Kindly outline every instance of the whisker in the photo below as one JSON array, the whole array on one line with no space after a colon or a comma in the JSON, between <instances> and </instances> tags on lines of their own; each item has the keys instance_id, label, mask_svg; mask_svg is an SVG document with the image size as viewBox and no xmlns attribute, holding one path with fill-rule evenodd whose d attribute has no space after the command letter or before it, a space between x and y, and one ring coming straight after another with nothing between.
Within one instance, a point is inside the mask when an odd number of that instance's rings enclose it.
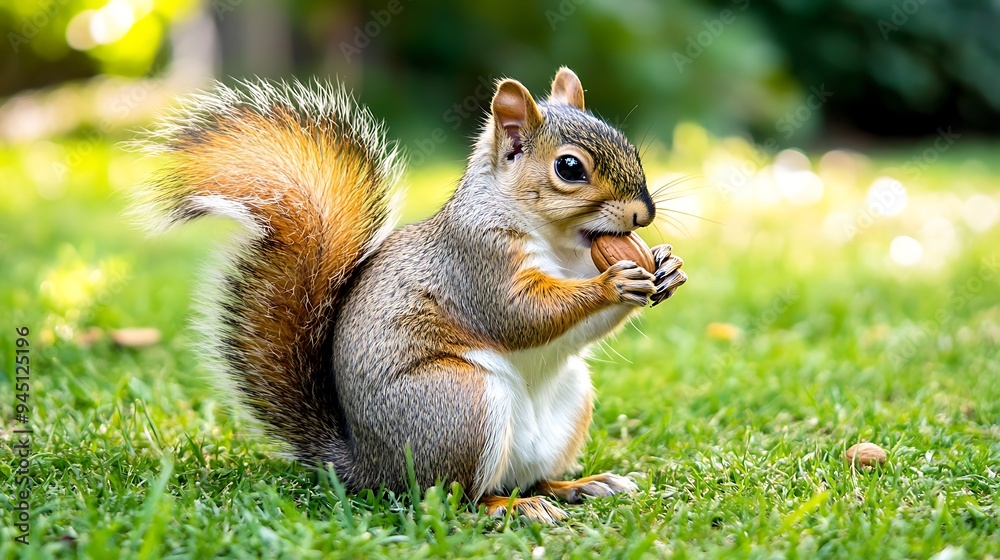
<instances>
[{"instance_id":1,"label":"whisker","mask_svg":"<svg viewBox=\"0 0 1000 560\"><path fill-rule=\"evenodd\" d=\"M625 129L625 125L628 119L638 106L636 103L619 125L619 127L623 130Z\"/></svg>"},{"instance_id":2,"label":"whisker","mask_svg":"<svg viewBox=\"0 0 1000 560\"><path fill-rule=\"evenodd\" d=\"M604 346L604 340L599 340L598 346L604 353L606 360L596 360L605 363L614 363L612 358Z\"/></svg>"},{"instance_id":3,"label":"whisker","mask_svg":"<svg viewBox=\"0 0 1000 560\"><path fill-rule=\"evenodd\" d=\"M681 222L675 218L673 218L670 216L658 216L657 219L661 219L665 220L667 224L673 227L686 235L690 235L690 232L686 226Z\"/></svg>"},{"instance_id":4,"label":"whisker","mask_svg":"<svg viewBox=\"0 0 1000 560\"><path fill-rule=\"evenodd\" d=\"M581 223L580 227L584 229L589 225L599 221L605 217L600 211L597 216Z\"/></svg>"},{"instance_id":5,"label":"whisker","mask_svg":"<svg viewBox=\"0 0 1000 560\"><path fill-rule=\"evenodd\" d=\"M647 137L654 124L650 123L643 135L642 139L640 141L639 157L640 161L645 154L645 153L652 144L652 140L650 140L650 144L644 146Z\"/></svg>"},{"instance_id":6,"label":"whisker","mask_svg":"<svg viewBox=\"0 0 1000 560\"><path fill-rule=\"evenodd\" d=\"M705 217L701 216L678 210L664 208L664 211L669 212L680 214L698 219L719 225L724 227L725 223L718 222Z\"/></svg>"},{"instance_id":7,"label":"whisker","mask_svg":"<svg viewBox=\"0 0 1000 560\"><path fill-rule=\"evenodd\" d=\"M605 340L601 340L602 344L603 344L620 358L630 365L632 364L632 361L627 358L620 353L616 350Z\"/></svg>"},{"instance_id":8,"label":"whisker","mask_svg":"<svg viewBox=\"0 0 1000 560\"><path fill-rule=\"evenodd\" d=\"M664 239L665 237L662 232L659 228L656 222L656 220L654 220L652 224L651 224L659 237L659 238Z\"/></svg>"},{"instance_id":9,"label":"whisker","mask_svg":"<svg viewBox=\"0 0 1000 560\"><path fill-rule=\"evenodd\" d=\"M652 340L650 338L642 329L641 323L643 315L637 315L639 314L629 317L629 323L634 329L638 333L648 340Z\"/></svg>"},{"instance_id":10,"label":"whisker","mask_svg":"<svg viewBox=\"0 0 1000 560\"><path fill-rule=\"evenodd\" d=\"M665 191L682 183L698 178L704 178L703 176L697 175L687 175L675 179L663 185L654 191L650 196L655 196Z\"/></svg>"},{"instance_id":11,"label":"whisker","mask_svg":"<svg viewBox=\"0 0 1000 560\"><path fill-rule=\"evenodd\" d=\"M701 189L704 187L696 187L688 189L674 192L669 195L671 196L665 196L653 198L652 199L654 203L663 202L673 200L690 196L696 191Z\"/></svg>"},{"instance_id":12,"label":"whisker","mask_svg":"<svg viewBox=\"0 0 1000 560\"><path fill-rule=\"evenodd\" d=\"M682 175L671 180L663 184L660 189L668 188L684 182L689 181L695 179L703 179L705 176L698 174L691 174L687 175Z\"/></svg>"},{"instance_id":13,"label":"whisker","mask_svg":"<svg viewBox=\"0 0 1000 560\"><path fill-rule=\"evenodd\" d=\"M655 195L670 189L672 187L682 183L690 179L691 177L684 176L686 177L680 177L676 179L670 181L662 185L650 194Z\"/></svg>"}]
</instances>

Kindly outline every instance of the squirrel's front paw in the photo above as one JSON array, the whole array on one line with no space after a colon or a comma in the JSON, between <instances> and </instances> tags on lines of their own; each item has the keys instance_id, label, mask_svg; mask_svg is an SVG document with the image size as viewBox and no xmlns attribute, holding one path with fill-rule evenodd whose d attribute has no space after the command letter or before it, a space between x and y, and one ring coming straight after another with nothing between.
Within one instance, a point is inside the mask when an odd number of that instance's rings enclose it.
<instances>
[{"instance_id":1,"label":"squirrel's front paw","mask_svg":"<svg viewBox=\"0 0 1000 560\"><path fill-rule=\"evenodd\" d=\"M672 254L672 246L668 244L655 246L652 250L656 267L654 283L656 288L655 292L651 297L654 307L674 294L677 288L684 284L687 280L687 274L680 269L683 264L683 259L678 256Z\"/></svg>"},{"instance_id":2,"label":"squirrel's front paw","mask_svg":"<svg viewBox=\"0 0 1000 560\"><path fill-rule=\"evenodd\" d=\"M647 305L651 298L656 292L656 288L654 284L654 275L644 269L632 261L622 260L614 264L605 271L606 280L612 289L613 297L619 303L625 303L641 307Z\"/></svg>"}]
</instances>

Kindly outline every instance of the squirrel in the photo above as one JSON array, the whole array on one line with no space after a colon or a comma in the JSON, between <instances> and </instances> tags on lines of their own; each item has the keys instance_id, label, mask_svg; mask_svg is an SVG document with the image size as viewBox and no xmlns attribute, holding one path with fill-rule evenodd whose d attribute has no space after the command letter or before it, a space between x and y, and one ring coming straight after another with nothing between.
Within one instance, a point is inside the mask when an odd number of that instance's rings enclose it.
<instances>
[{"instance_id":1,"label":"squirrel","mask_svg":"<svg viewBox=\"0 0 1000 560\"><path fill-rule=\"evenodd\" d=\"M584 109L584 89L576 74L563 66L555 76L548 99L538 101L515 79L498 79L489 109L457 190L436 214L420 223L395 228L402 165L398 145L386 140L385 127L340 84L251 80L195 94L137 139L138 145L169 160L142 188L137 207L155 231L207 215L229 217L243 226L215 272L201 322L208 362L238 403L303 464L329 465L348 492L381 487L400 492L409 486L408 459L419 485L456 482L491 515L505 515L509 508L528 519L553 523L568 515L545 497L569 501L638 490L629 478L609 473L563 482L585 440L592 415L593 388L585 359L588 347L621 326L636 310L670 297L687 278L669 244L652 248L656 270L647 271L631 261L620 261L600 274L590 257L590 244L599 234L624 234L652 223L656 213L636 147L618 130ZM515 487L528 495L511 499Z\"/></svg>"}]
</instances>

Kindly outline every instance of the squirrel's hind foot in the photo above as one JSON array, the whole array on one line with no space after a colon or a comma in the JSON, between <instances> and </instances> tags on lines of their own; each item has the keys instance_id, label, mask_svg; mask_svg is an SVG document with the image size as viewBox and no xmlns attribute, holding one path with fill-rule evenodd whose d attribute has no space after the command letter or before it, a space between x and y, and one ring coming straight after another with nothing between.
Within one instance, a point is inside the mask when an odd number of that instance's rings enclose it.
<instances>
[{"instance_id":1,"label":"squirrel's hind foot","mask_svg":"<svg viewBox=\"0 0 1000 560\"><path fill-rule=\"evenodd\" d=\"M628 478L610 473L598 474L572 481L542 481L536 487L536 491L542 494L556 498L572 504L581 503L584 498L605 497L620 493L632 493L638 490L636 484Z\"/></svg>"},{"instance_id":2,"label":"squirrel's hind foot","mask_svg":"<svg viewBox=\"0 0 1000 560\"><path fill-rule=\"evenodd\" d=\"M493 517L503 517L508 513L508 509L512 507L517 514L530 520L548 524L554 524L566 519L569 515L563 510L550 503L543 496L533 496L525 498L514 498L513 500L509 497L488 495L481 498L479 503L485 506L487 514Z\"/></svg>"}]
</instances>

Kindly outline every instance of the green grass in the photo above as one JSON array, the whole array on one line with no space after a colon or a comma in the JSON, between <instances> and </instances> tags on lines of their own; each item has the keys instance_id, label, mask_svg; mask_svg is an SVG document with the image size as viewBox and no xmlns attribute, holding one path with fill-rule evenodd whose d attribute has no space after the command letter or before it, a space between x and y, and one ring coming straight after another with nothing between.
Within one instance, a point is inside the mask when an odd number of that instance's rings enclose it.
<instances>
[{"instance_id":1,"label":"green grass","mask_svg":"<svg viewBox=\"0 0 1000 560\"><path fill-rule=\"evenodd\" d=\"M211 256L210 239L220 239L232 228L222 223L200 224L148 241L122 221L123 187L142 177L151 166L103 145L62 180L48 172L38 147L0 149L0 170L12 186L0 201L0 338L4 389L0 410L9 442L12 428L14 328L31 327L31 425L34 429L31 547L19 545L8 515L0 530L0 558L317 557L529 557L543 546L545 557L926 558L948 549L949 558L1000 556L1000 425L1000 352L999 227L977 232L965 225L961 201L978 192L993 197L1000 170L967 161L997 147L955 147L931 169L906 182L910 201L901 216L875 219L844 244L828 240L820 225L831 210L858 216L866 188L881 171L909 160L910 150L873 160L854 185L832 187L818 206L753 206L723 197L703 178L701 214L724 225L680 217L688 235L660 227L685 261L691 280L670 302L651 310L596 355L592 367L599 397L580 472L632 473L641 488L637 495L565 507L572 519L560 526L543 527L515 518L497 521L480 514L452 487L420 490L420 501L377 491L346 496L331 477L289 462L222 404L191 351L190 302L197 272ZM887 262L889 242L899 234L916 237L934 216L954 223L955 243L938 247L928 236L926 264L907 268ZM89 327L155 326L164 334L160 345L142 350L117 348L105 341L86 348L72 341L74 334ZM417 172L408 220L424 215L446 196L461 170L445 167ZM873 472L854 472L842 459L845 448L859 441L873 441L889 451L888 465ZM701 174L702 152L659 159L668 169ZM0 501L7 513L12 509L14 460L4 455ZM709 336L711 322L735 325L743 334L733 340ZM38 197L38 186L65 191L53 202Z\"/></svg>"}]
</instances>

